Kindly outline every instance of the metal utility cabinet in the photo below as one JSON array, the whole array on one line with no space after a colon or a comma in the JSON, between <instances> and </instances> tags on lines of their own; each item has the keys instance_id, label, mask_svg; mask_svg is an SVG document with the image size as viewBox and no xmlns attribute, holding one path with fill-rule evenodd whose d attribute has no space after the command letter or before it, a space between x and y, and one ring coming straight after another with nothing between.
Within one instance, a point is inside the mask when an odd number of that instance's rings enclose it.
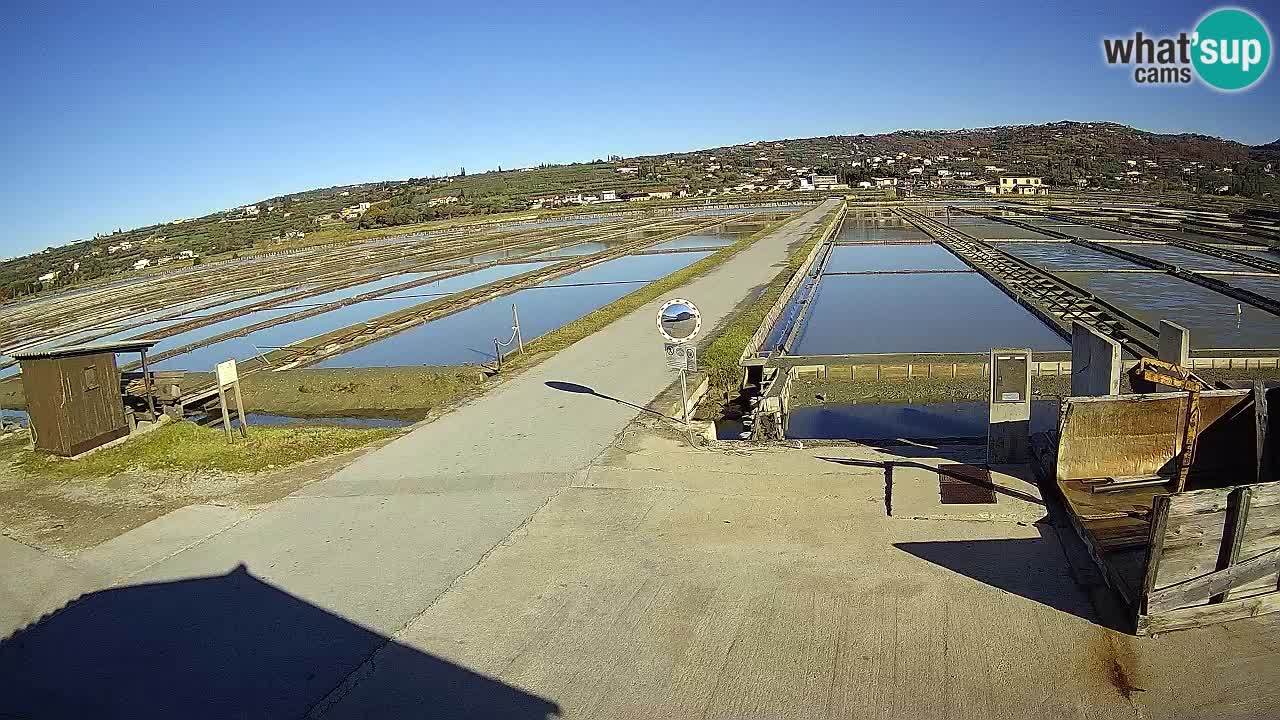
<instances>
[{"instance_id":1,"label":"metal utility cabinet","mask_svg":"<svg viewBox=\"0 0 1280 720\"><path fill-rule=\"evenodd\" d=\"M63 456L74 456L129 434L130 429L121 392L121 375L114 356L118 352L141 352L145 368L145 353L156 341L146 340L49 348L13 353L21 365L21 374L35 447Z\"/></svg>"}]
</instances>

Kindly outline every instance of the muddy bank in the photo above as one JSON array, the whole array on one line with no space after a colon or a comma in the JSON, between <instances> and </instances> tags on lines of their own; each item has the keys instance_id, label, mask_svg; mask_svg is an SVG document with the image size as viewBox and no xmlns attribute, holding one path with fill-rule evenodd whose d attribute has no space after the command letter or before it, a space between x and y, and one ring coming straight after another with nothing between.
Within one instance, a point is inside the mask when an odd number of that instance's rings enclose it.
<instances>
[{"instance_id":1,"label":"muddy bank","mask_svg":"<svg viewBox=\"0 0 1280 720\"><path fill-rule=\"evenodd\" d=\"M417 420L443 405L459 399L483 386L486 381L486 373L475 367L453 368L405 367L401 368L305 369L255 373L244 378L243 389L246 411L300 417L375 417ZM188 379L189 387L198 386ZM211 378L199 384L211 382Z\"/></svg>"},{"instance_id":2,"label":"muddy bank","mask_svg":"<svg viewBox=\"0 0 1280 720\"><path fill-rule=\"evenodd\" d=\"M180 508L195 503L208 503L249 510L286 496L311 481L329 476L367 451L368 447L263 472L181 471L132 468L108 477L73 477L25 472L12 457L24 452L25 441L0 442L0 532L20 542L67 556L105 541Z\"/></svg>"},{"instance_id":3,"label":"muddy bank","mask_svg":"<svg viewBox=\"0 0 1280 720\"><path fill-rule=\"evenodd\" d=\"M977 373L969 376L934 378L917 377L911 378L826 379L810 376L802 376L793 381L791 399L792 406L803 407L822 405L915 403L920 404L987 401L988 380ZM1211 384L1225 381L1280 380L1280 369L1227 370L1198 370L1196 374ZM1032 399L1058 399L1070 395L1070 375L1032 377ZM1120 392L1132 393L1127 374L1122 374Z\"/></svg>"},{"instance_id":4,"label":"muddy bank","mask_svg":"<svg viewBox=\"0 0 1280 720\"><path fill-rule=\"evenodd\" d=\"M791 402L793 406L803 407L827 404L889 404L912 403L923 404L986 401L988 392L988 380L980 376L951 378L911 378L842 380L807 377L797 378L792 385ZM1034 398L1058 398L1068 395L1070 390L1070 376L1033 377L1032 392Z\"/></svg>"}]
</instances>

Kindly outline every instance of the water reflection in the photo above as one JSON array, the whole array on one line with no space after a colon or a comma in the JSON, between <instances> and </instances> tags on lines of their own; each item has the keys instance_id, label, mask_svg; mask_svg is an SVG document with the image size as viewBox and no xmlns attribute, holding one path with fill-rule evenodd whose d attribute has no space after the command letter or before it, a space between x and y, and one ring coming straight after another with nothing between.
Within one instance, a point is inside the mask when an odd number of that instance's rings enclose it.
<instances>
[{"instance_id":1,"label":"water reflection","mask_svg":"<svg viewBox=\"0 0 1280 720\"><path fill-rule=\"evenodd\" d=\"M788 417L786 437L800 439L844 439L865 441L899 439L928 440L951 439L977 439L986 437L989 419L989 405L983 402L924 404L866 404L793 407ZM1056 427L1059 404L1057 400L1033 400L1030 426L1033 433L1047 431Z\"/></svg>"},{"instance_id":2,"label":"water reflection","mask_svg":"<svg viewBox=\"0 0 1280 720\"><path fill-rule=\"evenodd\" d=\"M694 252L622 257L486 302L326 360L316 367L382 367L412 365L453 365L488 362L494 358L493 338L500 335L504 341L511 333L511 305L518 305L523 338L526 342L576 319L625 295L654 280L695 262L708 254Z\"/></svg>"},{"instance_id":3,"label":"water reflection","mask_svg":"<svg viewBox=\"0 0 1280 720\"><path fill-rule=\"evenodd\" d=\"M794 354L813 355L926 352L939 353L988 352L993 346L1028 347L1037 350L1063 350L1069 346L1058 334L976 273L950 274L828 276L823 278L795 347L787 349Z\"/></svg>"}]
</instances>

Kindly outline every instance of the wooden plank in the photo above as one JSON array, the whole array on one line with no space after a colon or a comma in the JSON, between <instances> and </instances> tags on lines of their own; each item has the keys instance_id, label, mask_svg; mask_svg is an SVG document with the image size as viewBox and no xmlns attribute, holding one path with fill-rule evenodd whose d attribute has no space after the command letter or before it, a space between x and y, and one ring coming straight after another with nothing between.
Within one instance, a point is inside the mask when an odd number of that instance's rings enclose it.
<instances>
[{"instance_id":1,"label":"wooden plank","mask_svg":"<svg viewBox=\"0 0 1280 720\"><path fill-rule=\"evenodd\" d=\"M1146 552L1144 579L1139 594L1139 615L1149 614L1148 604L1157 579L1165 538L1170 506L1170 499L1168 495L1160 495L1154 499L1148 546Z\"/></svg>"},{"instance_id":2,"label":"wooden plank","mask_svg":"<svg viewBox=\"0 0 1280 720\"><path fill-rule=\"evenodd\" d=\"M1224 541L1228 534L1227 524L1228 514L1224 511L1216 513L1202 514L1189 517L1170 517L1170 528L1166 532L1164 561L1157 584L1159 589L1217 571ZM1280 515L1274 507L1262 508L1251 498L1248 522L1243 530L1241 545L1237 557L1244 558L1253 557L1276 547L1280 547Z\"/></svg>"},{"instance_id":3,"label":"wooden plank","mask_svg":"<svg viewBox=\"0 0 1280 720\"><path fill-rule=\"evenodd\" d=\"M1107 554L1099 548L1096 539L1088 531L1079 516L1072 512L1067 513L1073 528L1085 547L1090 557L1101 572L1106 583L1121 596L1121 600L1129 607L1134 607L1137 596L1135 586L1129 584L1127 578L1122 575L1113 564L1108 562L1106 558Z\"/></svg>"},{"instance_id":4,"label":"wooden plank","mask_svg":"<svg viewBox=\"0 0 1280 720\"><path fill-rule=\"evenodd\" d=\"M1252 389L1254 404L1256 463L1257 468L1256 482L1264 482L1270 479L1270 461L1268 443L1268 407L1266 386L1264 381L1255 380Z\"/></svg>"},{"instance_id":5,"label":"wooden plank","mask_svg":"<svg viewBox=\"0 0 1280 720\"><path fill-rule=\"evenodd\" d=\"M1280 548L1275 548L1263 554L1235 564L1221 570L1152 592L1147 598L1146 605L1150 614L1201 603L1205 598L1225 593L1237 587L1271 575L1280 570Z\"/></svg>"},{"instance_id":6,"label":"wooden plank","mask_svg":"<svg viewBox=\"0 0 1280 720\"><path fill-rule=\"evenodd\" d=\"M1247 486L1235 489L1230 496L1217 569L1221 571L1232 567L1239 559L1249 512L1251 488ZM1228 599L1230 594L1229 590L1222 593L1212 595L1209 599L1209 603L1219 603Z\"/></svg>"},{"instance_id":7,"label":"wooden plank","mask_svg":"<svg viewBox=\"0 0 1280 720\"><path fill-rule=\"evenodd\" d=\"M1158 487L1142 487L1116 493L1092 493L1090 484L1080 480L1070 480L1057 483L1062 494L1072 513L1087 521L1108 518L1147 517L1151 512L1152 504L1155 497L1168 493L1165 489Z\"/></svg>"},{"instance_id":8,"label":"wooden plank","mask_svg":"<svg viewBox=\"0 0 1280 720\"><path fill-rule=\"evenodd\" d=\"M1189 491L1174 496L1173 513L1179 516L1188 516L1226 511L1229 496L1234 486L1220 488L1211 488ZM1251 507L1258 508L1280 505L1280 481L1269 482L1251 485Z\"/></svg>"},{"instance_id":9,"label":"wooden plank","mask_svg":"<svg viewBox=\"0 0 1280 720\"><path fill-rule=\"evenodd\" d=\"M1136 634L1143 635L1197 627L1258 616L1280 610L1280 591L1209 605L1203 605L1140 616Z\"/></svg>"},{"instance_id":10,"label":"wooden plank","mask_svg":"<svg viewBox=\"0 0 1280 720\"><path fill-rule=\"evenodd\" d=\"M1144 576L1147 543L1144 538L1142 544L1131 548L1109 551L1103 554L1103 560L1106 565L1106 573L1114 577L1122 589L1122 597L1131 609L1136 609L1140 591Z\"/></svg>"},{"instance_id":11,"label":"wooden plank","mask_svg":"<svg viewBox=\"0 0 1280 720\"><path fill-rule=\"evenodd\" d=\"M1140 547L1145 548L1149 540L1150 522L1148 518L1130 517L1108 518L1089 520L1083 523L1085 528L1095 540L1101 550L1108 553L1127 550Z\"/></svg>"},{"instance_id":12,"label":"wooden plank","mask_svg":"<svg viewBox=\"0 0 1280 720\"><path fill-rule=\"evenodd\" d=\"M1220 570L1224 537L1234 545L1234 538L1228 537L1228 511L1235 504L1232 496L1236 489L1231 487L1187 492L1171 496L1171 510L1164 541L1164 551L1155 588L1161 589ZM1237 557L1254 557L1280 546L1280 483L1249 485L1249 513L1241 535L1240 546ZM1274 589L1276 583L1260 581L1252 585L1238 588L1237 597L1251 592Z\"/></svg>"}]
</instances>

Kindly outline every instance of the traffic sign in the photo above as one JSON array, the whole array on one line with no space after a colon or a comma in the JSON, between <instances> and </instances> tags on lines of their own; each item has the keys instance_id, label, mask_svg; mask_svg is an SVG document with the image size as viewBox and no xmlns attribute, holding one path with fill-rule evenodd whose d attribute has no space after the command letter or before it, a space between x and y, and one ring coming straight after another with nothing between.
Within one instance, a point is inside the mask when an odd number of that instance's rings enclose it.
<instances>
[{"instance_id":1,"label":"traffic sign","mask_svg":"<svg viewBox=\"0 0 1280 720\"><path fill-rule=\"evenodd\" d=\"M695 345L678 343L664 343L664 347L668 366L672 369L688 372L697 372L697 353Z\"/></svg>"}]
</instances>

